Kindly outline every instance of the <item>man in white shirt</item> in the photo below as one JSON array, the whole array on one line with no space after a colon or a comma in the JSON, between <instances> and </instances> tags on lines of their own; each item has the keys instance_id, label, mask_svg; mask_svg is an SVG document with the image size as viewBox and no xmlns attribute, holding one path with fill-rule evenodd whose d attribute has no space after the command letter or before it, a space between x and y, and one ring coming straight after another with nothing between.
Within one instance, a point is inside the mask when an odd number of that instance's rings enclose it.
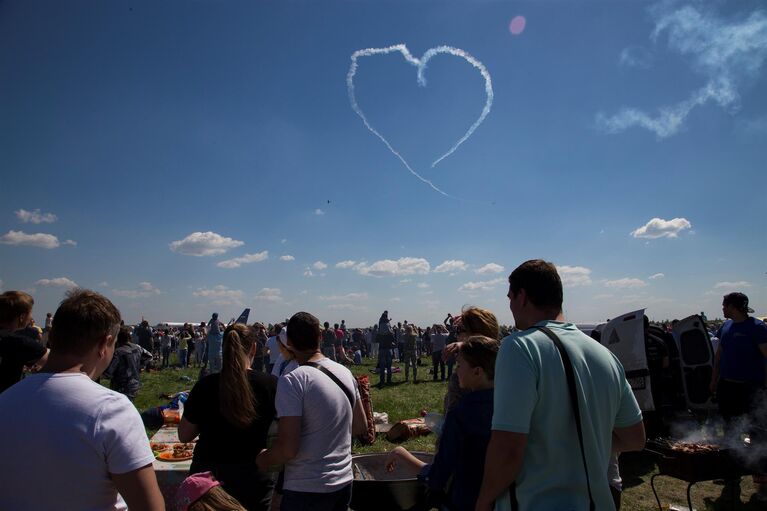
<instances>
[{"instance_id":1,"label":"man in white shirt","mask_svg":"<svg viewBox=\"0 0 767 511\"><path fill-rule=\"evenodd\" d=\"M0 451L4 459L0 465L0 509L18 510L71 509L91 511L135 509L161 511L165 508L152 465L154 459L139 413L127 398L94 382L112 361L121 314L108 299L92 291L75 290L69 293L56 312L56 320L50 333L51 351L47 362L40 372L29 376L0 396Z\"/></svg>"},{"instance_id":2,"label":"man in white shirt","mask_svg":"<svg viewBox=\"0 0 767 511\"><path fill-rule=\"evenodd\" d=\"M294 352L299 366L279 379L276 398L276 407L279 420L277 439L269 449L265 449L258 455L257 464L264 471L271 465L285 465L285 472L281 510L288 511L310 509L318 511L346 511L350 502L352 481L351 444L352 434L359 435L367 432L367 423L355 379L349 370L325 357L320 350L321 331L319 321L309 313L299 312L290 319L287 326L288 347Z\"/></svg>"}]
</instances>

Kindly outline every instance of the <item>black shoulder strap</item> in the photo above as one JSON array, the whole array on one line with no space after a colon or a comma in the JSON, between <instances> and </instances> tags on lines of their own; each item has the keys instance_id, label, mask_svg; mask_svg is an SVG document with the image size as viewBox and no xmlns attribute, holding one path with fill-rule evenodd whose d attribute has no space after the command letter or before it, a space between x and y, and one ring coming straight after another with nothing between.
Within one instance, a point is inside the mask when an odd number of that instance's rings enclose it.
<instances>
[{"instance_id":1,"label":"black shoulder strap","mask_svg":"<svg viewBox=\"0 0 767 511\"><path fill-rule=\"evenodd\" d=\"M306 362L301 364L301 366L308 366L313 367L319 370L330 378L344 393L349 401L353 409L354 407L355 399L353 394L349 390L340 380L338 377L329 370L323 366L315 362Z\"/></svg>"},{"instance_id":2,"label":"black shoulder strap","mask_svg":"<svg viewBox=\"0 0 767 511\"><path fill-rule=\"evenodd\" d=\"M566 350L560 339L547 327L536 327L548 336L553 341L559 352L562 359L568 385L570 398L575 420L586 479L589 498L589 507L590 511L595 511L595 505L591 491L588 468L585 454L581 418L577 394L577 390L572 363Z\"/></svg>"}]
</instances>

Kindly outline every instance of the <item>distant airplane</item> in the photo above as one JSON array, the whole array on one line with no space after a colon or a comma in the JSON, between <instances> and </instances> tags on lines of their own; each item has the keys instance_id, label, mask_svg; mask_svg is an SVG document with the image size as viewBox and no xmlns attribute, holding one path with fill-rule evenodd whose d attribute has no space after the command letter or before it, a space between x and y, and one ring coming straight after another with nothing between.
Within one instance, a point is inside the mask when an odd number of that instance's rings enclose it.
<instances>
[{"instance_id":1,"label":"distant airplane","mask_svg":"<svg viewBox=\"0 0 767 511\"><path fill-rule=\"evenodd\" d=\"M250 310L250 308L246 308L237 319L236 322L233 317L229 324L235 323L246 324L249 316Z\"/></svg>"},{"instance_id":2,"label":"distant airplane","mask_svg":"<svg viewBox=\"0 0 767 511\"><path fill-rule=\"evenodd\" d=\"M178 328L182 328L186 324L190 324L195 325L199 323L193 322L160 322L153 328L157 329Z\"/></svg>"}]
</instances>

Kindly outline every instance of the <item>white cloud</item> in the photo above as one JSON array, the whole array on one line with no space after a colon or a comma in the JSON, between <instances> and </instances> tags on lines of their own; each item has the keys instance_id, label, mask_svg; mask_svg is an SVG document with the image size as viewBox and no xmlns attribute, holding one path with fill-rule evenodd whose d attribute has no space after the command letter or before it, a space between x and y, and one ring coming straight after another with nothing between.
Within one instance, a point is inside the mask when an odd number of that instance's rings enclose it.
<instances>
[{"instance_id":1,"label":"white cloud","mask_svg":"<svg viewBox=\"0 0 767 511\"><path fill-rule=\"evenodd\" d=\"M593 297L596 300L600 300L612 298L615 296L612 294L598 294Z\"/></svg>"},{"instance_id":2,"label":"white cloud","mask_svg":"<svg viewBox=\"0 0 767 511\"><path fill-rule=\"evenodd\" d=\"M498 278L487 281L467 282L459 287L458 291L464 292L479 291L487 291L492 289L496 287L500 284L506 282L506 278Z\"/></svg>"},{"instance_id":3,"label":"white cloud","mask_svg":"<svg viewBox=\"0 0 767 511\"><path fill-rule=\"evenodd\" d=\"M417 284L417 287L421 289L426 289L430 287L428 283L422 283L424 282Z\"/></svg>"},{"instance_id":4,"label":"white cloud","mask_svg":"<svg viewBox=\"0 0 767 511\"><path fill-rule=\"evenodd\" d=\"M360 293L350 293L342 295L332 295L318 296L318 299L322 301L348 301L363 300L367 300L369 295L365 292Z\"/></svg>"},{"instance_id":5,"label":"white cloud","mask_svg":"<svg viewBox=\"0 0 767 511\"><path fill-rule=\"evenodd\" d=\"M632 278L626 277L621 279L611 280L607 280L603 281L604 287L615 288L635 288L644 287L648 284L642 280L637 278Z\"/></svg>"},{"instance_id":6,"label":"white cloud","mask_svg":"<svg viewBox=\"0 0 767 511\"><path fill-rule=\"evenodd\" d=\"M356 261L350 260L344 260L346 261L341 261L335 264L335 268L344 269L346 269L354 267L356 263Z\"/></svg>"},{"instance_id":7,"label":"white cloud","mask_svg":"<svg viewBox=\"0 0 767 511\"><path fill-rule=\"evenodd\" d=\"M109 286L109 283L107 281L103 281L99 283L100 288L101 287L105 287L104 288Z\"/></svg>"},{"instance_id":8,"label":"white cloud","mask_svg":"<svg viewBox=\"0 0 767 511\"><path fill-rule=\"evenodd\" d=\"M430 270L430 264L426 259L409 257L405 257L395 260L386 259L377 261L369 265L365 263L360 263L354 267L357 272L362 275L378 277L389 276L404 276L418 274L427 274Z\"/></svg>"},{"instance_id":9,"label":"white cloud","mask_svg":"<svg viewBox=\"0 0 767 511\"><path fill-rule=\"evenodd\" d=\"M592 283L590 275L591 273L591 269L580 266L572 266L564 265L556 267L563 285L565 287L569 287L586 286Z\"/></svg>"},{"instance_id":10,"label":"white cloud","mask_svg":"<svg viewBox=\"0 0 767 511\"><path fill-rule=\"evenodd\" d=\"M438 273L464 271L467 269L467 265L464 261L458 260L446 260L435 268L433 272Z\"/></svg>"},{"instance_id":11,"label":"white cloud","mask_svg":"<svg viewBox=\"0 0 767 511\"><path fill-rule=\"evenodd\" d=\"M490 274L495 274L503 272L505 269L503 266L496 263L491 262L473 271L477 274L481 275Z\"/></svg>"},{"instance_id":12,"label":"white cloud","mask_svg":"<svg viewBox=\"0 0 767 511\"><path fill-rule=\"evenodd\" d=\"M222 285L218 285L211 288L199 288L193 292L193 296L210 300L212 304L221 305L241 305L243 301L245 294L242 290L231 289Z\"/></svg>"},{"instance_id":13,"label":"white cloud","mask_svg":"<svg viewBox=\"0 0 767 511\"><path fill-rule=\"evenodd\" d=\"M41 279L35 282L35 286L36 285L47 287L60 287L75 288L79 285L67 277L57 277L59 278L47 279Z\"/></svg>"},{"instance_id":14,"label":"white cloud","mask_svg":"<svg viewBox=\"0 0 767 511\"><path fill-rule=\"evenodd\" d=\"M325 213L322 209L318 208L314 210L314 215L319 216L325 215Z\"/></svg>"},{"instance_id":15,"label":"white cloud","mask_svg":"<svg viewBox=\"0 0 767 511\"><path fill-rule=\"evenodd\" d=\"M312 268L316 270L323 270L327 268L327 264L321 261L317 261L313 263Z\"/></svg>"},{"instance_id":16,"label":"white cloud","mask_svg":"<svg viewBox=\"0 0 767 511\"><path fill-rule=\"evenodd\" d=\"M127 290L113 289L112 293L117 296L134 299L141 298L147 298L151 296L161 294L160 290L154 287L152 283L148 282L140 282L138 285L138 289L134 290Z\"/></svg>"},{"instance_id":17,"label":"white cloud","mask_svg":"<svg viewBox=\"0 0 767 511\"><path fill-rule=\"evenodd\" d=\"M714 285L714 289L721 290L726 290L735 291L742 288L747 288L753 285L749 282L745 281L741 281L733 282L724 281L722 282L718 282Z\"/></svg>"},{"instance_id":18,"label":"white cloud","mask_svg":"<svg viewBox=\"0 0 767 511\"><path fill-rule=\"evenodd\" d=\"M304 296L308 294L308 290L303 290L299 292L300 297L301 296Z\"/></svg>"},{"instance_id":19,"label":"white cloud","mask_svg":"<svg viewBox=\"0 0 767 511\"><path fill-rule=\"evenodd\" d=\"M227 260L217 263L217 267L230 269L237 268L245 264L264 261L264 260L268 259L268 250L251 254L246 254L242 256Z\"/></svg>"},{"instance_id":20,"label":"white cloud","mask_svg":"<svg viewBox=\"0 0 767 511\"><path fill-rule=\"evenodd\" d=\"M665 277L665 274L663 273L656 273L648 277L649 280L653 280L660 279Z\"/></svg>"},{"instance_id":21,"label":"white cloud","mask_svg":"<svg viewBox=\"0 0 767 511\"><path fill-rule=\"evenodd\" d=\"M15 211L16 216L21 222L26 223L40 224L41 223L53 223L57 221L57 216L52 213L42 213L40 209L35 209L32 211L28 211L24 209Z\"/></svg>"},{"instance_id":22,"label":"white cloud","mask_svg":"<svg viewBox=\"0 0 767 511\"><path fill-rule=\"evenodd\" d=\"M221 255L231 249L244 245L244 242L220 235L210 231L205 232L194 232L190 234L185 238L181 240L174 241L169 245L171 250L185 255L196 256L208 256Z\"/></svg>"},{"instance_id":23,"label":"white cloud","mask_svg":"<svg viewBox=\"0 0 767 511\"><path fill-rule=\"evenodd\" d=\"M288 240L284 238L280 240L281 244L285 244Z\"/></svg>"},{"instance_id":24,"label":"white cloud","mask_svg":"<svg viewBox=\"0 0 767 511\"><path fill-rule=\"evenodd\" d=\"M597 124L609 133L619 133L636 126L652 131L661 139L677 134L683 127L690 112L697 107L713 103L733 114L739 109L740 96L739 89L759 76L767 53L767 16L764 11L756 10L747 15L739 14L727 20L717 15L710 7L686 5L670 2L660 2L650 10L656 25L651 35L652 42L657 42L660 36L666 34L668 47L675 52L690 59L692 69L704 77L705 83L683 100L671 105L660 107L655 115L633 108L622 108L613 117L601 113L597 114Z\"/></svg>"},{"instance_id":25,"label":"white cloud","mask_svg":"<svg viewBox=\"0 0 767 511\"><path fill-rule=\"evenodd\" d=\"M398 281L400 282L398 283L405 284L403 283L408 283L412 282L412 279L408 278Z\"/></svg>"},{"instance_id":26,"label":"white cloud","mask_svg":"<svg viewBox=\"0 0 767 511\"><path fill-rule=\"evenodd\" d=\"M256 300L272 302L279 302L283 300L283 298L281 295L281 290L277 288L262 288L255 296Z\"/></svg>"},{"instance_id":27,"label":"white cloud","mask_svg":"<svg viewBox=\"0 0 767 511\"><path fill-rule=\"evenodd\" d=\"M652 67L654 58L652 53L642 46L629 46L622 50L619 57L619 65L627 67L635 67L645 69Z\"/></svg>"},{"instance_id":28,"label":"white cloud","mask_svg":"<svg viewBox=\"0 0 767 511\"><path fill-rule=\"evenodd\" d=\"M313 277L314 275L310 268L306 267L304 273L302 274L306 277Z\"/></svg>"},{"instance_id":29,"label":"white cloud","mask_svg":"<svg viewBox=\"0 0 767 511\"><path fill-rule=\"evenodd\" d=\"M674 218L671 220L666 220L656 217L647 222L645 225L636 229L629 234L635 238L657 239L665 237L670 238L677 238L680 232L684 230L692 227L691 223L685 218Z\"/></svg>"},{"instance_id":30,"label":"white cloud","mask_svg":"<svg viewBox=\"0 0 767 511\"><path fill-rule=\"evenodd\" d=\"M285 261L291 261L295 260L295 257L291 255L283 255L279 257L280 260Z\"/></svg>"},{"instance_id":31,"label":"white cloud","mask_svg":"<svg viewBox=\"0 0 767 511\"><path fill-rule=\"evenodd\" d=\"M48 249L58 248L60 245L58 238L54 235L42 233L29 234L19 231L10 230L9 232L1 236L0 237L0 243L15 246L31 246Z\"/></svg>"},{"instance_id":32,"label":"white cloud","mask_svg":"<svg viewBox=\"0 0 767 511\"><path fill-rule=\"evenodd\" d=\"M77 242L73 240L69 239L67 239L67 240L63 242L63 245L73 246L77 246Z\"/></svg>"},{"instance_id":33,"label":"white cloud","mask_svg":"<svg viewBox=\"0 0 767 511\"><path fill-rule=\"evenodd\" d=\"M345 303L339 304L335 303L327 306L327 310L344 311L363 311L367 309L367 307L354 304Z\"/></svg>"}]
</instances>

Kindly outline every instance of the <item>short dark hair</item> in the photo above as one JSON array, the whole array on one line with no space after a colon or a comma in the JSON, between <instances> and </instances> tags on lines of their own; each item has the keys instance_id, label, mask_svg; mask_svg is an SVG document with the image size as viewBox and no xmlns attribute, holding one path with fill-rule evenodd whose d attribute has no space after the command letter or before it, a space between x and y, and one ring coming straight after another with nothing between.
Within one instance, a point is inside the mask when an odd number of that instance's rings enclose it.
<instances>
[{"instance_id":1,"label":"short dark hair","mask_svg":"<svg viewBox=\"0 0 767 511\"><path fill-rule=\"evenodd\" d=\"M49 335L49 343L52 351L77 355L84 355L91 349L106 335L116 335L121 319L119 310L104 296L91 290L81 289L69 291L55 313L55 320Z\"/></svg>"},{"instance_id":2,"label":"short dark hair","mask_svg":"<svg viewBox=\"0 0 767 511\"><path fill-rule=\"evenodd\" d=\"M32 311L34 304L34 300L31 295L22 291L8 291L0 294L0 324L7 324L14 320L20 316L28 314Z\"/></svg>"},{"instance_id":3,"label":"short dark hair","mask_svg":"<svg viewBox=\"0 0 767 511\"><path fill-rule=\"evenodd\" d=\"M319 348L321 333L319 320L314 316L307 312L298 312L291 317L287 326L287 335L293 347L299 351L304 351Z\"/></svg>"},{"instance_id":4,"label":"short dark hair","mask_svg":"<svg viewBox=\"0 0 767 511\"><path fill-rule=\"evenodd\" d=\"M744 293L738 292L732 292L727 294L723 298L723 304L730 305L734 306L739 312L746 314L754 312L749 306L749 301L748 297Z\"/></svg>"},{"instance_id":5,"label":"short dark hair","mask_svg":"<svg viewBox=\"0 0 767 511\"><path fill-rule=\"evenodd\" d=\"M522 288L526 291L527 297L533 305L542 310L558 312L562 310L563 292L561 280L554 264L540 259L525 261L513 271L509 277L510 290L516 296Z\"/></svg>"},{"instance_id":6,"label":"short dark hair","mask_svg":"<svg viewBox=\"0 0 767 511\"><path fill-rule=\"evenodd\" d=\"M500 342L496 339L484 336L473 336L461 344L459 348L459 353L466 362L472 367L480 367L485 373L490 380L494 379L495 364L500 345Z\"/></svg>"}]
</instances>

